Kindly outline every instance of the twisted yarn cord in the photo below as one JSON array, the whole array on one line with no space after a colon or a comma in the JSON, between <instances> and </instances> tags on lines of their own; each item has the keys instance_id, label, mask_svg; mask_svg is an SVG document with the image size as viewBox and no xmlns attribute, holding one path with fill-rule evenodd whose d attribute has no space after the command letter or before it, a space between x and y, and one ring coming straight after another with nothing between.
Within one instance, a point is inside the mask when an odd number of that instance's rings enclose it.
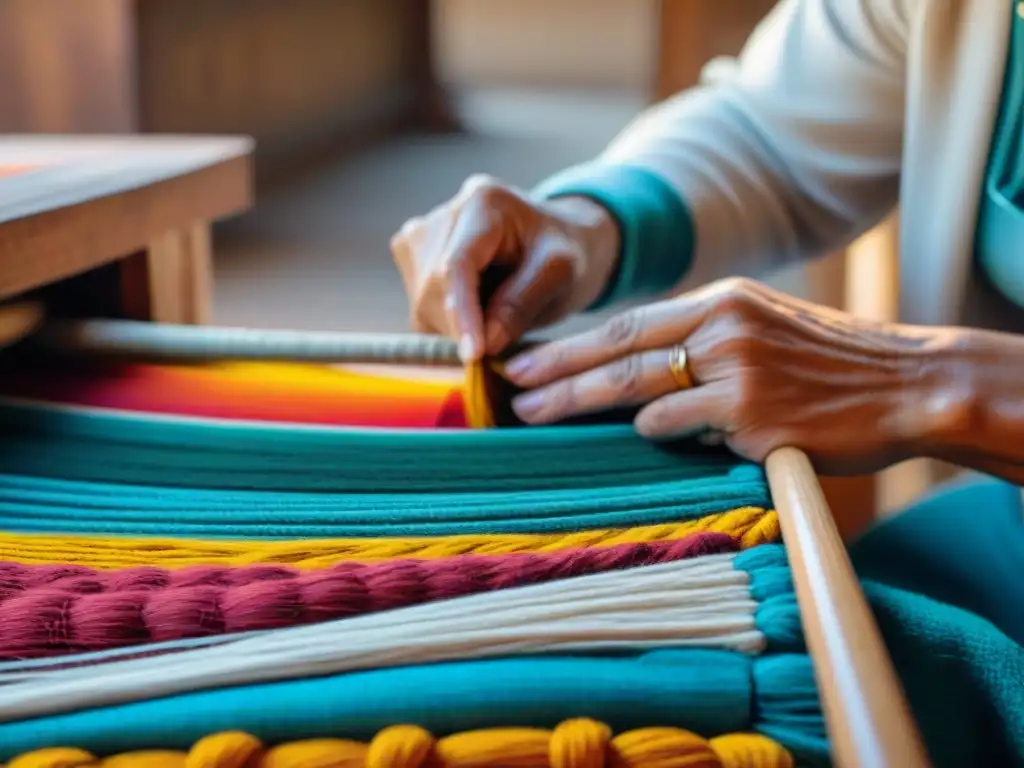
<instances>
[{"instance_id":1,"label":"twisted yarn cord","mask_svg":"<svg viewBox=\"0 0 1024 768\"><path fill-rule=\"evenodd\" d=\"M0 702L0 719L5 721L205 689L379 667L526 653L693 646L726 648L749 653L763 652L766 642L753 617L758 604L750 595L750 574L733 566L734 555L710 555L704 557L505 590L307 626L258 633L216 646L184 650L159 656L18 675L23 681L5 685Z\"/></svg>"},{"instance_id":2,"label":"twisted yarn cord","mask_svg":"<svg viewBox=\"0 0 1024 768\"><path fill-rule=\"evenodd\" d=\"M341 563L324 570L306 571L284 566L202 566L174 571L147 567L103 572L82 566L33 566L0 562L0 658L31 658L58 653L105 650L132 645L301 625L360 615L478 593L737 550L737 543L726 534L700 533L677 540L616 545L608 548L577 548L544 553L489 556L465 555L429 560L395 560L377 563Z\"/></svg>"},{"instance_id":3,"label":"twisted yarn cord","mask_svg":"<svg viewBox=\"0 0 1024 768\"><path fill-rule=\"evenodd\" d=\"M253 329L237 327L197 326L102 319L98 320L51 320L29 341L33 347L63 356L111 356L118 358L157 360L218 361L228 359L296 361L335 363L403 363L421 365L453 365L459 362L456 343L446 337L422 334L396 334Z\"/></svg>"},{"instance_id":4,"label":"twisted yarn cord","mask_svg":"<svg viewBox=\"0 0 1024 768\"><path fill-rule=\"evenodd\" d=\"M775 741L757 734L737 733L706 739L684 729L661 727L637 729L613 737L608 725L588 719L566 720L552 730L524 728L493 729L463 732L439 739L418 726L398 725L381 730L369 744L343 739L315 739L286 743L268 748L252 735L240 732L214 734L198 741L188 752L158 751L125 753L101 759L85 751L72 748L43 749L14 758L5 768L481 768L498 765L508 768L793 768L794 762L788 751Z\"/></svg>"},{"instance_id":5,"label":"twisted yarn cord","mask_svg":"<svg viewBox=\"0 0 1024 768\"><path fill-rule=\"evenodd\" d=\"M743 508L679 523L551 534L467 535L432 537L266 541L242 541L133 537L68 536L0 533L0 560L18 563L80 565L106 570L138 566L155 566L174 569L197 565L287 564L302 569L324 568L345 560L371 562L401 558L431 559L469 554L484 555L548 552L572 548L595 547L601 548L630 543L677 540L698 532L725 533L738 541L741 550L779 540L781 534L776 511L757 508Z\"/></svg>"}]
</instances>

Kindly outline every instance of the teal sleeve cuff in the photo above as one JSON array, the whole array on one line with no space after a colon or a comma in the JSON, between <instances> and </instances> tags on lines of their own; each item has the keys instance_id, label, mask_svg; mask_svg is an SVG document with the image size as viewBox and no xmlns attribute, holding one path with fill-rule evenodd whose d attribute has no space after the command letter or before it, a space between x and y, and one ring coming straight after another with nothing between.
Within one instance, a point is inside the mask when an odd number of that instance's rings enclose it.
<instances>
[{"instance_id":1,"label":"teal sleeve cuff","mask_svg":"<svg viewBox=\"0 0 1024 768\"><path fill-rule=\"evenodd\" d=\"M533 192L542 199L573 196L590 198L608 210L618 224L621 244L617 268L601 296L589 309L595 310L620 301L654 295L668 290L684 276L691 265L695 238L692 216L687 206L672 187L660 176L643 168L627 165L594 163L568 169L544 181Z\"/></svg>"}]
</instances>

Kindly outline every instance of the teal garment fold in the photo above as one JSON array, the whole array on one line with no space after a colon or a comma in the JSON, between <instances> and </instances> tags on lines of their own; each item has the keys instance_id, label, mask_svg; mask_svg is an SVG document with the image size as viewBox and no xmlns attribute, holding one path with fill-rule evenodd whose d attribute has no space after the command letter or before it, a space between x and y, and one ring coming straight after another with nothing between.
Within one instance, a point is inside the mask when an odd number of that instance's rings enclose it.
<instances>
[{"instance_id":1,"label":"teal garment fold","mask_svg":"<svg viewBox=\"0 0 1024 768\"><path fill-rule=\"evenodd\" d=\"M994 479L969 483L937 493L872 529L851 547L851 557L864 586L936 768L962 768L966 766L1024 766L1024 586L1024 518L1020 488Z\"/></svg>"},{"instance_id":2,"label":"teal garment fold","mask_svg":"<svg viewBox=\"0 0 1024 768\"><path fill-rule=\"evenodd\" d=\"M695 442L670 447L640 438L631 425L587 426L494 430L407 431L259 424L121 414L0 404L0 473L113 483L202 489L340 493L446 493L535 491L565 489L582 490L688 480L698 484L705 478L721 477L742 462L724 450L703 448ZM761 469L749 464L752 473L763 475Z\"/></svg>"},{"instance_id":3,"label":"teal garment fold","mask_svg":"<svg viewBox=\"0 0 1024 768\"><path fill-rule=\"evenodd\" d=\"M616 270L602 294L589 309L596 310L617 302L651 296L669 290L685 275L691 264L695 238L694 222L689 209L672 186L658 174L648 169L627 164L593 162L565 170L542 182L534 191L534 195L543 199L574 196L592 199L606 209L615 220L619 230L620 246Z\"/></svg>"},{"instance_id":4,"label":"teal garment fold","mask_svg":"<svg viewBox=\"0 0 1024 768\"><path fill-rule=\"evenodd\" d=\"M934 768L963 768L967 766L997 766L1004 768L1024 767L1024 650L989 622L976 615L918 594L865 580L864 587L924 739Z\"/></svg>"},{"instance_id":5,"label":"teal garment fold","mask_svg":"<svg viewBox=\"0 0 1024 768\"><path fill-rule=\"evenodd\" d=\"M326 493L193 489L83 481L16 475L0 475L0 530L12 531L241 538L405 536L570 531L588 528L608 528L677 522L746 506L768 507L771 499L761 470L743 463L703 477L629 486L538 491L419 493Z\"/></svg>"},{"instance_id":6,"label":"teal garment fold","mask_svg":"<svg viewBox=\"0 0 1024 768\"><path fill-rule=\"evenodd\" d=\"M551 727L570 717L589 717L606 722L617 731L656 725L684 727L706 737L754 728L785 744L804 765L827 765L827 742L809 657L799 654L752 657L727 651L663 650L636 656L550 656L399 667L327 677L230 688L0 725L0 759L45 746L69 744L103 755L139 748L185 748L211 732L240 729L252 733L268 743L329 736L368 740L381 728L398 723L416 723L440 736L463 730L500 726Z\"/></svg>"},{"instance_id":7,"label":"teal garment fold","mask_svg":"<svg viewBox=\"0 0 1024 768\"><path fill-rule=\"evenodd\" d=\"M1024 19L1015 12L1016 3L1011 3L1013 18L1007 63L1004 76L1002 102L996 121L985 182L979 211L975 245L976 259L981 272L999 293L1018 307L1024 307L1024 257L1020 245L1024 236Z\"/></svg>"}]
</instances>

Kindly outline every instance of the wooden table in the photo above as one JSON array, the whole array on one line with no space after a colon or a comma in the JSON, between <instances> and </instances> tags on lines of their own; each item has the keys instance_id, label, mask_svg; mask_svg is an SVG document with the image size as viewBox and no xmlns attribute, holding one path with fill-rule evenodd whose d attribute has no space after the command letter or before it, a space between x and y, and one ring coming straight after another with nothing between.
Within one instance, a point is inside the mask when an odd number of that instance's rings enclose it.
<instances>
[{"instance_id":1,"label":"wooden table","mask_svg":"<svg viewBox=\"0 0 1024 768\"><path fill-rule=\"evenodd\" d=\"M0 136L0 299L5 301L101 269L116 276L116 297L98 311L130 318L183 323L203 323L209 319L211 295L210 225L213 221L242 212L252 205L251 161L253 142L247 138L169 137L54 137L38 136Z\"/></svg>"}]
</instances>

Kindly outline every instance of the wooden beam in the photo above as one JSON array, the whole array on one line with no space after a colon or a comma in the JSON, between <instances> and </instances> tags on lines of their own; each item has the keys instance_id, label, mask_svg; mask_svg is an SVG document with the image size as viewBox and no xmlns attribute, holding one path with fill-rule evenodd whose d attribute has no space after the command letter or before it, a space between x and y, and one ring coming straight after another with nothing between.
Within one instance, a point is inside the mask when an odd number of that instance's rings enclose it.
<instances>
[{"instance_id":1,"label":"wooden beam","mask_svg":"<svg viewBox=\"0 0 1024 768\"><path fill-rule=\"evenodd\" d=\"M803 628L821 696L833 761L838 768L926 768L931 765L901 684L846 551L835 528L833 518L806 455L791 448L781 448L767 458L767 472L789 558Z\"/></svg>"},{"instance_id":2,"label":"wooden beam","mask_svg":"<svg viewBox=\"0 0 1024 768\"><path fill-rule=\"evenodd\" d=\"M699 83L701 71L708 62L719 56L734 56L738 54L758 22L776 5L776 0L661 0L658 21L658 46L656 76L653 88L655 100L659 101Z\"/></svg>"},{"instance_id":3,"label":"wooden beam","mask_svg":"<svg viewBox=\"0 0 1024 768\"><path fill-rule=\"evenodd\" d=\"M209 223L198 222L185 229L168 232L154 239L146 250L123 260L121 267L124 313L127 318L177 324L206 324L210 321L212 306L212 266Z\"/></svg>"}]
</instances>

